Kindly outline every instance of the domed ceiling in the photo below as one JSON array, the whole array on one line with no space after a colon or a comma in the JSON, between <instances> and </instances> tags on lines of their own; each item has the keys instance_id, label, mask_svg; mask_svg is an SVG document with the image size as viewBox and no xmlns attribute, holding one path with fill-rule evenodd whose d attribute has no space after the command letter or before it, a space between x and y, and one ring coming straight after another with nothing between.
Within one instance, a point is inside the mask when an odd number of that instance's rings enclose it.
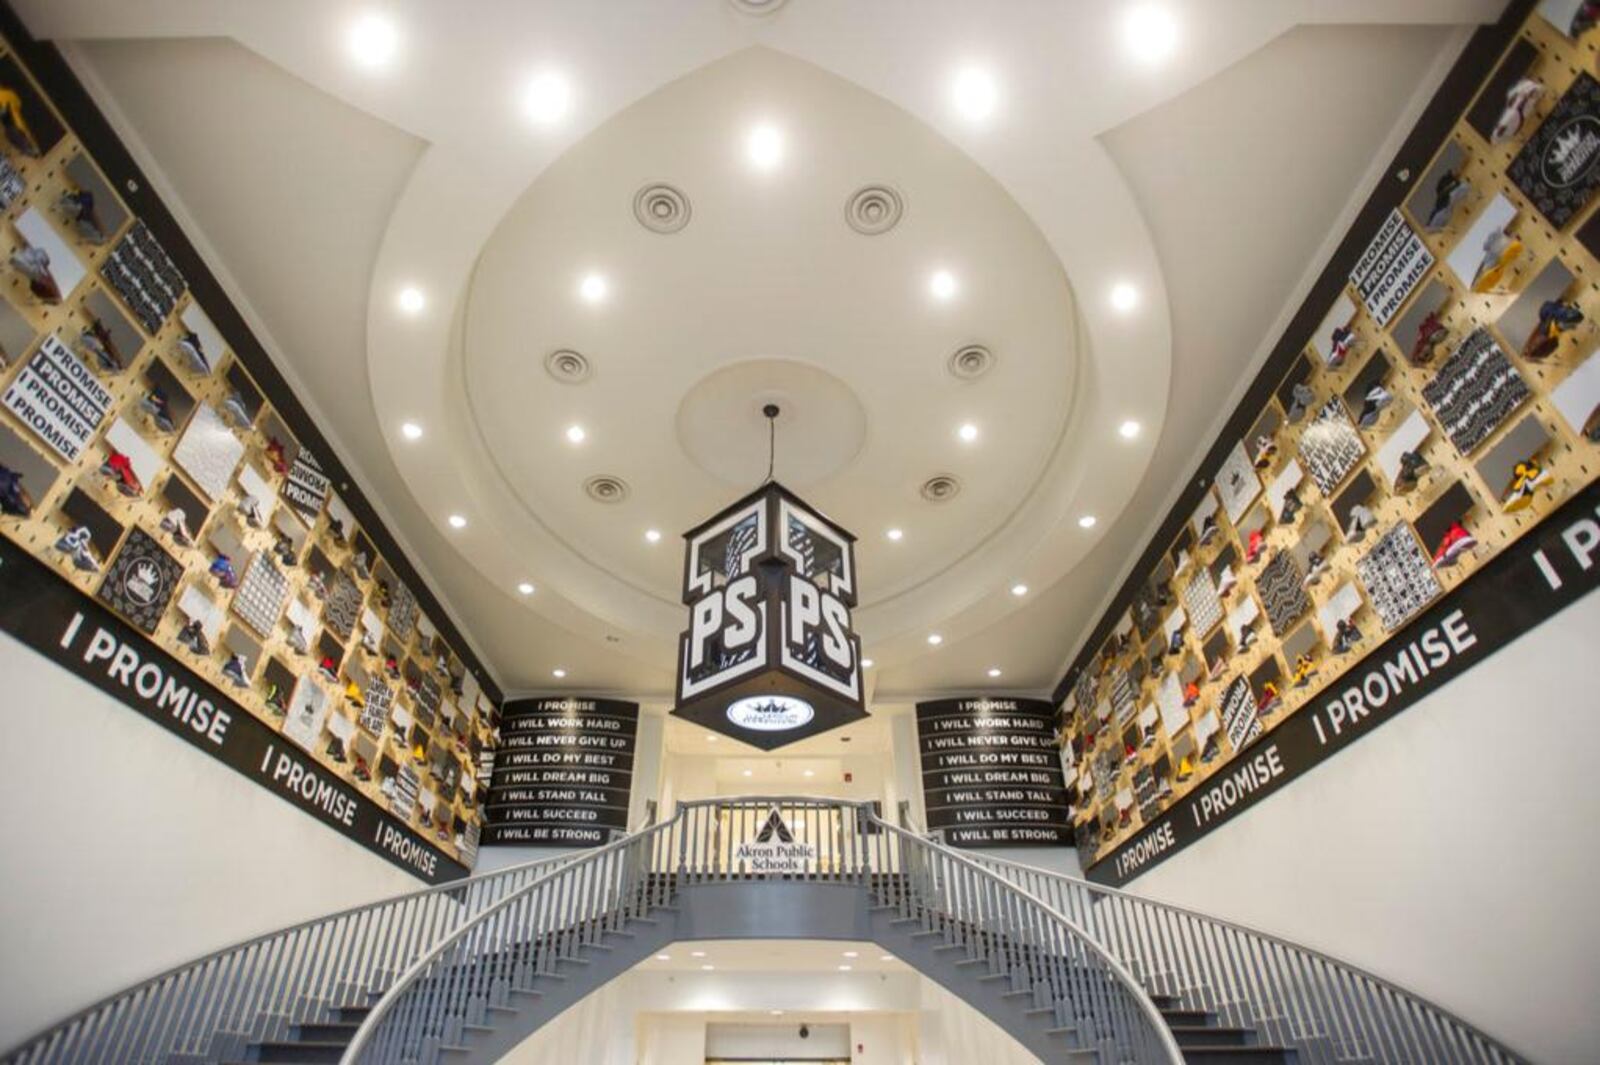
<instances>
[{"instance_id":1,"label":"domed ceiling","mask_svg":"<svg viewBox=\"0 0 1600 1065\"><path fill-rule=\"evenodd\" d=\"M463 5L168 2L160 5L21 0L29 27L60 42L351 466L506 688L670 693L683 531L762 481L769 461L763 403L779 403L774 474L860 537L861 631L880 700L958 689L1048 690L1237 392L1396 134L1408 124L1488 3L1263 5L1237 0L1159 4L1176 36L1170 57L1126 36L1129 4L981 6L950 0L861 4L789 0L755 16L728 0L612 5L483 1ZM383 62L350 47L352 27L377 15L396 31Z\"/></svg>"}]
</instances>

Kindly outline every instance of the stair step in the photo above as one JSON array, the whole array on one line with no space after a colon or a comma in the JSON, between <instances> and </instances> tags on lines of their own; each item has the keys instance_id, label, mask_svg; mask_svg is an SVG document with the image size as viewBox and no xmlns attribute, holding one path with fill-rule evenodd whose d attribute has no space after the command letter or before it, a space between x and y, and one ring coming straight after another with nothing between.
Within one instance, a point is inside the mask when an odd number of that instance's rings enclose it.
<instances>
[{"instance_id":1,"label":"stair step","mask_svg":"<svg viewBox=\"0 0 1600 1065\"><path fill-rule=\"evenodd\" d=\"M1002 973L986 973L978 977L979 982L990 982L1010 979L1010 975Z\"/></svg>"},{"instance_id":2,"label":"stair step","mask_svg":"<svg viewBox=\"0 0 1600 1065\"><path fill-rule=\"evenodd\" d=\"M965 949L961 945L955 944L938 944L931 949L935 952L954 951L959 951Z\"/></svg>"},{"instance_id":3,"label":"stair step","mask_svg":"<svg viewBox=\"0 0 1600 1065\"><path fill-rule=\"evenodd\" d=\"M366 1018L372 1009L370 1005L346 1005L333 1007L331 1011L338 1021L354 1022L358 1024Z\"/></svg>"},{"instance_id":4,"label":"stair step","mask_svg":"<svg viewBox=\"0 0 1600 1065\"><path fill-rule=\"evenodd\" d=\"M1234 1027L1174 1025L1168 1024L1175 1039L1184 1050L1193 1047L1232 1047L1251 1046L1257 1036L1257 1031L1252 1028Z\"/></svg>"},{"instance_id":5,"label":"stair step","mask_svg":"<svg viewBox=\"0 0 1600 1065\"><path fill-rule=\"evenodd\" d=\"M988 964L987 960L974 958L963 958L957 960L953 963L955 967L961 968L975 966L984 966Z\"/></svg>"},{"instance_id":6,"label":"stair step","mask_svg":"<svg viewBox=\"0 0 1600 1065\"><path fill-rule=\"evenodd\" d=\"M1055 1013L1055 1007L1051 1006L1038 1007L1030 1008L1024 1011L1024 1016L1032 1016L1050 1014Z\"/></svg>"},{"instance_id":7,"label":"stair step","mask_svg":"<svg viewBox=\"0 0 1600 1065\"><path fill-rule=\"evenodd\" d=\"M919 930L910 934L913 939L933 937L943 937L945 933L938 930Z\"/></svg>"},{"instance_id":8,"label":"stair step","mask_svg":"<svg viewBox=\"0 0 1600 1065\"><path fill-rule=\"evenodd\" d=\"M514 986L509 989L512 994L517 994L535 998L543 997L544 992L540 990L531 988Z\"/></svg>"},{"instance_id":9,"label":"stair step","mask_svg":"<svg viewBox=\"0 0 1600 1065\"><path fill-rule=\"evenodd\" d=\"M1230 1047L1180 1047L1186 1062L1200 1062L1206 1065L1293 1065L1298 1061L1296 1052L1291 1048L1272 1046L1234 1046Z\"/></svg>"},{"instance_id":10,"label":"stair step","mask_svg":"<svg viewBox=\"0 0 1600 1065\"><path fill-rule=\"evenodd\" d=\"M486 1011L492 1013L518 1014L520 1011L513 1007L494 1004L486 1004Z\"/></svg>"},{"instance_id":11,"label":"stair step","mask_svg":"<svg viewBox=\"0 0 1600 1065\"><path fill-rule=\"evenodd\" d=\"M1035 993L1031 990L1015 990L1003 992L1001 998L1009 998L1030 997Z\"/></svg>"},{"instance_id":12,"label":"stair step","mask_svg":"<svg viewBox=\"0 0 1600 1065\"><path fill-rule=\"evenodd\" d=\"M292 1041L313 1042L342 1042L346 1044L352 1039L360 1026L358 1022L309 1022L290 1025Z\"/></svg>"},{"instance_id":13,"label":"stair step","mask_svg":"<svg viewBox=\"0 0 1600 1065\"><path fill-rule=\"evenodd\" d=\"M269 1063L330 1063L338 1065L348 1044L341 1042L288 1042L273 1041L252 1043L249 1049L250 1061Z\"/></svg>"},{"instance_id":14,"label":"stair step","mask_svg":"<svg viewBox=\"0 0 1600 1065\"><path fill-rule=\"evenodd\" d=\"M1215 1019L1215 1015L1211 1010L1162 1008L1158 1007L1162 1016L1169 1026L1187 1026L1198 1027L1207 1026Z\"/></svg>"}]
</instances>

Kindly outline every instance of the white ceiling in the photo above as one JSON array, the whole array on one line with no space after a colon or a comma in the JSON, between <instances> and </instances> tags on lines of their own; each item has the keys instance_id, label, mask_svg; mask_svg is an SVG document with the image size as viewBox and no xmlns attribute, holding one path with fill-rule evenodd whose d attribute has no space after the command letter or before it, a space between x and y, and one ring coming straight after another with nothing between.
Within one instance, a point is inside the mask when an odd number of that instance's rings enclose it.
<instances>
[{"instance_id":1,"label":"white ceiling","mask_svg":"<svg viewBox=\"0 0 1600 1065\"><path fill-rule=\"evenodd\" d=\"M728 2L385 4L404 34L394 66L378 75L354 68L340 46L355 3L19 0L25 21L63 48L504 687L662 693L671 690L680 532L760 479L765 459L759 403L785 402L776 471L862 538L860 624L880 694L898 697L958 689L1048 690L1227 410L1376 171L1465 38L1463 25L1498 13L1487 0L1345 3L1171 0L1181 25L1177 55L1159 70L1133 63L1117 44L1119 4L1019 3L996 9L949 0L792 0L763 20L737 14ZM514 107L519 82L538 69L560 69L574 84L572 113L554 127L529 126ZM905 220L883 236L860 236L844 223L845 197L867 182L890 183L905 197ZM962 62L986 65L1001 87L994 117L976 125L951 112L947 80ZM694 212L680 233L650 233L632 218L633 191L666 180L686 192ZM783 130L786 156L771 172L753 172L741 156L742 136L759 119ZM943 367L952 350L976 341L996 352L997 368L976 382L957 382ZM580 350L596 371L583 385L557 384L542 367L556 347ZM582 481L600 473L628 481L629 500L604 506L583 495ZM962 479L959 498L930 505L916 488L935 472ZM598 306L575 298L579 278L597 270L612 286ZM1138 285L1140 306L1120 316L1106 298L1118 279ZM954 300L930 299L926 278L942 267L959 279ZM403 284L427 293L421 315L395 310ZM1146 427L1130 444L1114 428L1130 416ZM575 422L590 432L578 447L562 435ZM976 442L956 439L961 421L979 426ZM418 442L400 436L406 419L424 426Z\"/></svg>"}]
</instances>

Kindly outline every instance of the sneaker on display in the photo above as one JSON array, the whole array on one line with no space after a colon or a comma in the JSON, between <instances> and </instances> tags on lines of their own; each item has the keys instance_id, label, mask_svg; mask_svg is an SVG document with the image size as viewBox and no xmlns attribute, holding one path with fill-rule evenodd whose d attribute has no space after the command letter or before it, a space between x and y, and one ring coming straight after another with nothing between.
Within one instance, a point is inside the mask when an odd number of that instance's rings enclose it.
<instances>
[{"instance_id":1,"label":"sneaker on display","mask_svg":"<svg viewBox=\"0 0 1600 1065\"><path fill-rule=\"evenodd\" d=\"M261 504L254 495L244 495L236 504L236 509L250 528L259 529L264 527L264 517Z\"/></svg>"},{"instance_id":2,"label":"sneaker on display","mask_svg":"<svg viewBox=\"0 0 1600 1065\"><path fill-rule=\"evenodd\" d=\"M50 268L51 259L47 251L40 247L26 245L11 254L10 264L28 279L31 294L43 303L59 304L63 296Z\"/></svg>"},{"instance_id":3,"label":"sneaker on display","mask_svg":"<svg viewBox=\"0 0 1600 1065\"><path fill-rule=\"evenodd\" d=\"M253 420L239 393L235 392L230 392L223 402L223 411L233 425L239 428L249 428Z\"/></svg>"},{"instance_id":4,"label":"sneaker on display","mask_svg":"<svg viewBox=\"0 0 1600 1065\"><path fill-rule=\"evenodd\" d=\"M1239 641L1239 647L1241 651L1247 650L1253 646L1259 638L1258 624L1253 621L1241 627Z\"/></svg>"},{"instance_id":5,"label":"sneaker on display","mask_svg":"<svg viewBox=\"0 0 1600 1065\"><path fill-rule=\"evenodd\" d=\"M1218 734L1213 733L1206 741L1201 754L1201 764L1209 764L1217 759L1222 754Z\"/></svg>"},{"instance_id":6,"label":"sneaker on display","mask_svg":"<svg viewBox=\"0 0 1600 1065\"><path fill-rule=\"evenodd\" d=\"M54 544L55 550L68 556L76 568L88 572L99 571L100 563L92 548L92 537L89 529L85 526L77 526L61 536Z\"/></svg>"},{"instance_id":7,"label":"sneaker on display","mask_svg":"<svg viewBox=\"0 0 1600 1065\"><path fill-rule=\"evenodd\" d=\"M151 388L142 398L139 405L150 417L159 430L165 433L170 433L176 430L176 423L172 415L170 402L164 392L159 388Z\"/></svg>"},{"instance_id":8,"label":"sneaker on display","mask_svg":"<svg viewBox=\"0 0 1600 1065\"><path fill-rule=\"evenodd\" d=\"M1425 457L1416 450L1409 450L1402 453L1399 462L1399 469L1395 483L1396 489L1401 492L1407 492L1416 487L1421 477L1431 467Z\"/></svg>"},{"instance_id":9,"label":"sneaker on display","mask_svg":"<svg viewBox=\"0 0 1600 1065\"><path fill-rule=\"evenodd\" d=\"M1256 452L1255 465L1257 469L1266 469L1270 467L1278 451L1278 447L1274 439L1266 434L1257 437L1256 444Z\"/></svg>"},{"instance_id":10,"label":"sneaker on display","mask_svg":"<svg viewBox=\"0 0 1600 1065\"><path fill-rule=\"evenodd\" d=\"M365 581L370 579L371 575L370 564L364 551L357 551L352 560L352 567L360 580Z\"/></svg>"},{"instance_id":11,"label":"sneaker on display","mask_svg":"<svg viewBox=\"0 0 1600 1065\"><path fill-rule=\"evenodd\" d=\"M1217 581L1217 593L1220 599L1226 599L1233 592L1237 585L1237 578L1231 566L1224 568Z\"/></svg>"},{"instance_id":12,"label":"sneaker on display","mask_svg":"<svg viewBox=\"0 0 1600 1065\"><path fill-rule=\"evenodd\" d=\"M1292 400L1287 412L1287 419L1290 424L1297 424L1303 417L1315 400L1315 394L1309 386L1303 383L1296 383L1292 388L1291 392Z\"/></svg>"},{"instance_id":13,"label":"sneaker on display","mask_svg":"<svg viewBox=\"0 0 1600 1065\"><path fill-rule=\"evenodd\" d=\"M206 657L210 655L211 649L201 619L192 619L179 632L178 641L199 656Z\"/></svg>"},{"instance_id":14,"label":"sneaker on display","mask_svg":"<svg viewBox=\"0 0 1600 1065\"><path fill-rule=\"evenodd\" d=\"M363 708L365 703L364 697L360 688L353 680L347 683L344 692L345 698L348 704L357 709Z\"/></svg>"},{"instance_id":15,"label":"sneaker on display","mask_svg":"<svg viewBox=\"0 0 1600 1065\"><path fill-rule=\"evenodd\" d=\"M1302 508L1302 504L1297 489L1291 489L1285 495L1278 519L1281 524L1292 524Z\"/></svg>"},{"instance_id":16,"label":"sneaker on display","mask_svg":"<svg viewBox=\"0 0 1600 1065\"><path fill-rule=\"evenodd\" d=\"M1203 547L1213 541L1219 532L1219 526L1213 513L1203 519L1198 541Z\"/></svg>"},{"instance_id":17,"label":"sneaker on display","mask_svg":"<svg viewBox=\"0 0 1600 1065\"><path fill-rule=\"evenodd\" d=\"M236 686L242 688L249 686L249 679L246 673L246 664L242 655L234 653L229 656L222 669L224 676Z\"/></svg>"},{"instance_id":18,"label":"sneaker on display","mask_svg":"<svg viewBox=\"0 0 1600 1065\"><path fill-rule=\"evenodd\" d=\"M1183 707L1188 708L1193 707L1199 699L1200 695L1200 690L1197 684L1191 682L1184 687L1183 696Z\"/></svg>"},{"instance_id":19,"label":"sneaker on display","mask_svg":"<svg viewBox=\"0 0 1600 1065\"><path fill-rule=\"evenodd\" d=\"M1258 713L1263 714L1269 713L1280 705L1281 699L1276 685L1272 680L1263 684L1258 700Z\"/></svg>"},{"instance_id":20,"label":"sneaker on display","mask_svg":"<svg viewBox=\"0 0 1600 1065\"><path fill-rule=\"evenodd\" d=\"M399 678L399 666L396 657L392 655L385 656L384 669L386 675L393 679Z\"/></svg>"},{"instance_id":21,"label":"sneaker on display","mask_svg":"<svg viewBox=\"0 0 1600 1065\"><path fill-rule=\"evenodd\" d=\"M265 448L265 453L275 473L282 477L288 474L288 468L284 446L281 440L271 437Z\"/></svg>"},{"instance_id":22,"label":"sneaker on display","mask_svg":"<svg viewBox=\"0 0 1600 1065\"><path fill-rule=\"evenodd\" d=\"M361 644L364 651L369 654L374 655L380 653L380 645L375 631L367 628L363 633Z\"/></svg>"},{"instance_id":23,"label":"sneaker on display","mask_svg":"<svg viewBox=\"0 0 1600 1065\"><path fill-rule=\"evenodd\" d=\"M1355 349L1357 342L1356 334L1347 326L1337 326L1332 331L1330 338L1330 354L1328 362L1330 367L1336 369L1342 366L1348 357Z\"/></svg>"},{"instance_id":24,"label":"sneaker on display","mask_svg":"<svg viewBox=\"0 0 1600 1065\"><path fill-rule=\"evenodd\" d=\"M1466 552L1477 546L1477 542L1468 530L1459 521L1452 523L1442 538L1433 558L1434 565L1441 568L1451 566Z\"/></svg>"},{"instance_id":25,"label":"sneaker on display","mask_svg":"<svg viewBox=\"0 0 1600 1065\"><path fill-rule=\"evenodd\" d=\"M369 782L371 779L369 767L365 759L361 754L358 753L353 756L353 763L352 774L356 780L363 782Z\"/></svg>"},{"instance_id":26,"label":"sneaker on display","mask_svg":"<svg viewBox=\"0 0 1600 1065\"><path fill-rule=\"evenodd\" d=\"M1302 583L1303 587L1308 589L1314 586L1329 567L1321 551L1313 551L1307 556L1306 563L1307 571Z\"/></svg>"},{"instance_id":27,"label":"sneaker on display","mask_svg":"<svg viewBox=\"0 0 1600 1065\"><path fill-rule=\"evenodd\" d=\"M1294 688L1299 689L1305 688L1317 674L1315 663L1310 654L1302 653L1297 658L1292 679Z\"/></svg>"},{"instance_id":28,"label":"sneaker on display","mask_svg":"<svg viewBox=\"0 0 1600 1065\"><path fill-rule=\"evenodd\" d=\"M169 534L179 546L187 547L192 544L193 538L188 526L185 512L181 509L175 507L165 512L160 520L160 528Z\"/></svg>"},{"instance_id":29,"label":"sneaker on display","mask_svg":"<svg viewBox=\"0 0 1600 1065\"><path fill-rule=\"evenodd\" d=\"M1335 654L1345 654L1359 642L1362 636L1359 630L1349 619L1342 618L1337 621L1336 632L1333 647Z\"/></svg>"},{"instance_id":30,"label":"sneaker on display","mask_svg":"<svg viewBox=\"0 0 1600 1065\"><path fill-rule=\"evenodd\" d=\"M77 345L80 353L86 354L105 372L115 374L125 368L97 335L89 329L84 329L78 334Z\"/></svg>"},{"instance_id":31,"label":"sneaker on display","mask_svg":"<svg viewBox=\"0 0 1600 1065\"><path fill-rule=\"evenodd\" d=\"M235 589L238 585L238 577L229 556L219 552L208 568L210 573L224 589Z\"/></svg>"},{"instance_id":32,"label":"sneaker on display","mask_svg":"<svg viewBox=\"0 0 1600 1065\"><path fill-rule=\"evenodd\" d=\"M1420 324L1408 356L1410 361L1416 365L1424 365L1432 359L1435 349L1447 338L1448 330L1439 318L1439 311L1429 311Z\"/></svg>"},{"instance_id":33,"label":"sneaker on display","mask_svg":"<svg viewBox=\"0 0 1600 1065\"><path fill-rule=\"evenodd\" d=\"M1189 758L1185 756L1180 759L1175 779L1179 783L1185 783L1193 776L1194 768Z\"/></svg>"},{"instance_id":34,"label":"sneaker on display","mask_svg":"<svg viewBox=\"0 0 1600 1065\"><path fill-rule=\"evenodd\" d=\"M1255 563L1262 555L1265 544L1265 539L1261 529L1252 529L1248 536L1246 555L1246 562Z\"/></svg>"},{"instance_id":35,"label":"sneaker on display","mask_svg":"<svg viewBox=\"0 0 1600 1065\"><path fill-rule=\"evenodd\" d=\"M177 343L178 349L194 372L203 376L209 376L212 372L212 365L204 350L201 338L194 331L186 330L179 337Z\"/></svg>"},{"instance_id":36,"label":"sneaker on display","mask_svg":"<svg viewBox=\"0 0 1600 1065\"><path fill-rule=\"evenodd\" d=\"M304 628L294 624L290 629L287 639L288 643L293 650L301 654L309 654L309 635Z\"/></svg>"},{"instance_id":37,"label":"sneaker on display","mask_svg":"<svg viewBox=\"0 0 1600 1065\"><path fill-rule=\"evenodd\" d=\"M287 708L283 700L283 694L280 686L274 683L267 683L264 701L267 708L272 714L282 717L286 715Z\"/></svg>"},{"instance_id":38,"label":"sneaker on display","mask_svg":"<svg viewBox=\"0 0 1600 1065\"><path fill-rule=\"evenodd\" d=\"M1150 724L1142 727L1141 732L1141 744L1146 749L1150 748L1156 743L1158 738L1156 724ZM465 755L465 749L460 752ZM458 745L458 747L465 745Z\"/></svg>"},{"instance_id":39,"label":"sneaker on display","mask_svg":"<svg viewBox=\"0 0 1600 1065\"><path fill-rule=\"evenodd\" d=\"M1474 293L1486 293L1494 290L1500 285L1506 270L1522 253L1523 244L1517 237L1502 230L1494 230L1486 238L1483 245L1483 256L1475 273L1471 288Z\"/></svg>"},{"instance_id":40,"label":"sneaker on display","mask_svg":"<svg viewBox=\"0 0 1600 1065\"><path fill-rule=\"evenodd\" d=\"M332 736L326 748L326 753L329 758L336 763L341 764L346 763L346 758L344 744L337 736Z\"/></svg>"},{"instance_id":41,"label":"sneaker on display","mask_svg":"<svg viewBox=\"0 0 1600 1065\"><path fill-rule=\"evenodd\" d=\"M1548 481L1549 476L1535 456L1515 464L1512 482L1501 499L1506 512L1515 512L1526 508L1531 504L1537 493L1537 488Z\"/></svg>"},{"instance_id":42,"label":"sneaker on display","mask_svg":"<svg viewBox=\"0 0 1600 1065\"><path fill-rule=\"evenodd\" d=\"M132 466L130 458L126 455L107 445L108 456L100 467L100 472L112 482L120 494L130 498L136 498L143 494L143 486Z\"/></svg>"},{"instance_id":43,"label":"sneaker on display","mask_svg":"<svg viewBox=\"0 0 1600 1065\"><path fill-rule=\"evenodd\" d=\"M327 593L326 585L321 574L313 572L310 576L308 585L314 596L319 600L325 600Z\"/></svg>"},{"instance_id":44,"label":"sneaker on display","mask_svg":"<svg viewBox=\"0 0 1600 1065\"><path fill-rule=\"evenodd\" d=\"M1533 77L1523 77L1508 90L1503 110L1490 135L1490 142L1495 145L1510 140L1520 132L1535 109L1544 92L1544 85Z\"/></svg>"},{"instance_id":45,"label":"sneaker on display","mask_svg":"<svg viewBox=\"0 0 1600 1065\"><path fill-rule=\"evenodd\" d=\"M1554 299L1540 304L1538 324L1530 334L1522 350L1523 357L1531 361L1540 361L1547 358L1559 348L1561 337L1582 323L1586 319L1579 305L1575 301Z\"/></svg>"},{"instance_id":46,"label":"sneaker on display","mask_svg":"<svg viewBox=\"0 0 1600 1065\"><path fill-rule=\"evenodd\" d=\"M1353 543L1358 543L1364 539L1366 532L1372 528L1375 523L1375 515L1363 504L1356 504L1351 509L1347 522L1347 539Z\"/></svg>"},{"instance_id":47,"label":"sneaker on display","mask_svg":"<svg viewBox=\"0 0 1600 1065\"><path fill-rule=\"evenodd\" d=\"M336 662L330 657L324 657L319 660L318 670L319 674L326 680L330 682L336 682L338 678Z\"/></svg>"},{"instance_id":48,"label":"sneaker on display","mask_svg":"<svg viewBox=\"0 0 1600 1065\"><path fill-rule=\"evenodd\" d=\"M26 517L30 516L35 502L23 483L23 475L3 465L0 465L0 512L10 516Z\"/></svg>"},{"instance_id":49,"label":"sneaker on display","mask_svg":"<svg viewBox=\"0 0 1600 1065\"><path fill-rule=\"evenodd\" d=\"M1132 744L1125 745L1123 760L1125 765L1133 764L1138 761L1138 751Z\"/></svg>"},{"instance_id":50,"label":"sneaker on display","mask_svg":"<svg viewBox=\"0 0 1600 1065\"><path fill-rule=\"evenodd\" d=\"M1456 208L1471 191L1470 183L1463 178L1458 171L1447 169L1438 179L1435 184L1435 199L1425 224L1425 230L1438 231L1449 225Z\"/></svg>"},{"instance_id":51,"label":"sneaker on display","mask_svg":"<svg viewBox=\"0 0 1600 1065\"><path fill-rule=\"evenodd\" d=\"M1184 642L1183 632L1181 628L1173 630L1169 635L1166 652L1168 656L1175 655L1179 653L1183 648Z\"/></svg>"},{"instance_id":52,"label":"sneaker on display","mask_svg":"<svg viewBox=\"0 0 1600 1065\"><path fill-rule=\"evenodd\" d=\"M1364 397L1362 408L1358 418L1358 425L1362 428L1369 428L1377 422L1382 411L1392 404L1393 396L1381 383L1375 383L1369 388Z\"/></svg>"}]
</instances>

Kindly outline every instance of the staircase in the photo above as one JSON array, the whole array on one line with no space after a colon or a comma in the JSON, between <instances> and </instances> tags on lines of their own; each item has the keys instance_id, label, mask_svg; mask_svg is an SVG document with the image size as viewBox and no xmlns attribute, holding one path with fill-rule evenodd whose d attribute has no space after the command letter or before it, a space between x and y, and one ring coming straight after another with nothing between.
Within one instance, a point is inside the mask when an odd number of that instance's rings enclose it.
<instances>
[{"instance_id":1,"label":"staircase","mask_svg":"<svg viewBox=\"0 0 1600 1065\"><path fill-rule=\"evenodd\" d=\"M496 1060L579 1000L673 942L733 938L872 940L988 1017L1045 1062L1517 1062L1516 1055L1439 1009L1352 967L1265 935L1070 878L962 854L876 818L868 805L802 798L713 799L679 806L672 819L593 851L419 892L252 940L147 982L58 1025L0 1059L11 1062L321 1062L473 1065Z\"/></svg>"}]
</instances>

